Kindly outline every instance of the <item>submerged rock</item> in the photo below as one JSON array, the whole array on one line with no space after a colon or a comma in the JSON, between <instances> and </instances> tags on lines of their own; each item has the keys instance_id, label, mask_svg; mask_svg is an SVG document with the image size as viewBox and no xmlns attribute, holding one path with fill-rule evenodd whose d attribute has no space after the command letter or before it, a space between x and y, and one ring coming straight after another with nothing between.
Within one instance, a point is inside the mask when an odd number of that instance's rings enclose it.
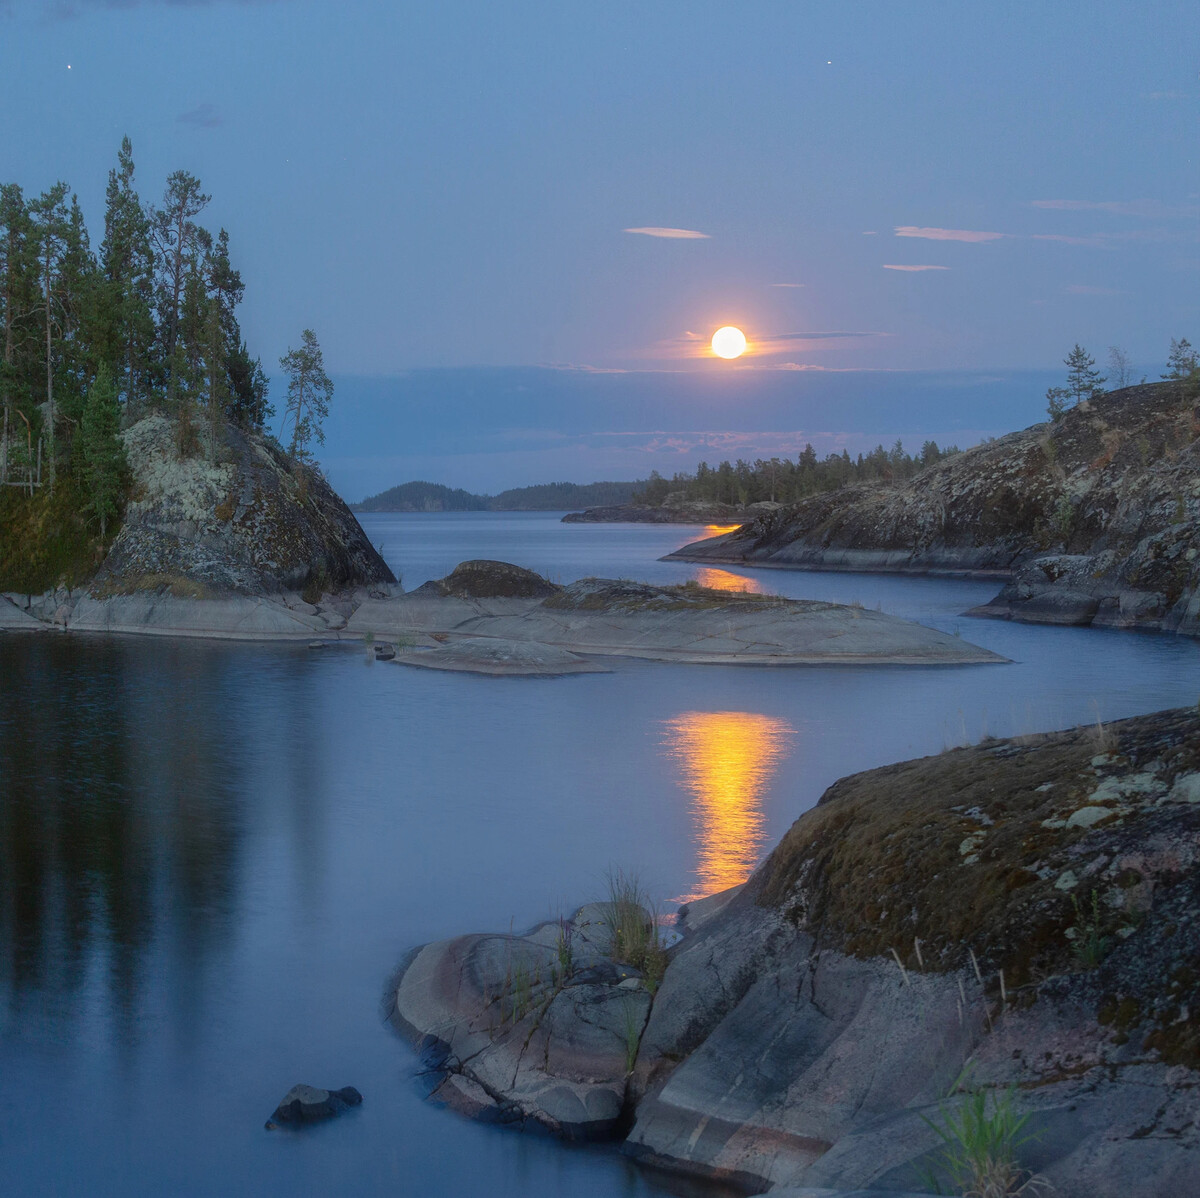
<instances>
[{"instance_id":1,"label":"submerged rock","mask_svg":"<svg viewBox=\"0 0 1200 1198\"><path fill-rule=\"evenodd\" d=\"M1200 967L1200 711L1186 709L1090 728L982 744L845 778L831 787L742 888L691 904L682 913L683 932L637 1036L634 1066L619 1080L610 1018L607 1064L595 1070L553 1045L598 1031L588 1003L564 1003L547 1016L562 991L545 985L508 1027L502 996L487 1006L488 986L519 953L530 969L554 967L554 930L538 929L527 938L469 937L421 949L400 978L396 1017L412 1036L440 1046L443 1065L487 1111L569 1132L540 1100L559 1088L598 1087L626 1105L622 1120L593 1119L590 1132L626 1135L625 1151L650 1163L774 1192L912 1190L931 1174L945 1193L968 1188L947 1166L936 1129L967 1099L954 1089L967 1066L968 1091L1010 1095L1033 1137L1019 1147L1018 1167L1044 1175L1062 1198L1146 1198L1200 1192Z\"/></svg>"},{"instance_id":2,"label":"submerged rock","mask_svg":"<svg viewBox=\"0 0 1200 1198\"><path fill-rule=\"evenodd\" d=\"M298 1083L289 1090L265 1125L266 1129L273 1130L282 1125L299 1125L325 1120L362 1103L362 1096L356 1088L349 1086L336 1090L329 1090Z\"/></svg>"}]
</instances>

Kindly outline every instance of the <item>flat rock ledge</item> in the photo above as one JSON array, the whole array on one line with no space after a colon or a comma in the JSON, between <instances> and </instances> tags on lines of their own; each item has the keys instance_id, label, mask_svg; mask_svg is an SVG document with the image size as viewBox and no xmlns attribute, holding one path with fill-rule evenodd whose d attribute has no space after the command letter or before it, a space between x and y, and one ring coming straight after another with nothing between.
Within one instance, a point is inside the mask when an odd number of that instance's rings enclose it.
<instances>
[{"instance_id":1,"label":"flat rock ledge","mask_svg":"<svg viewBox=\"0 0 1200 1198\"><path fill-rule=\"evenodd\" d=\"M582 673L608 673L609 668L586 658L555 646L495 637L464 637L443 645L435 641L428 647L408 647L395 657L400 664L429 669L503 676L557 676Z\"/></svg>"},{"instance_id":2,"label":"flat rock ledge","mask_svg":"<svg viewBox=\"0 0 1200 1198\"><path fill-rule=\"evenodd\" d=\"M1006 662L1003 657L946 633L862 607L718 591L696 586L657 586L629 581L588 578L554 589L548 596L514 595L508 586L494 594L452 586L449 579L400 595L364 602L346 623L349 632L424 645L432 638L456 654L406 655L405 662L444 668L471 668L474 660L487 672L504 672L488 664L523 657L534 667L540 657L550 663L555 652L584 657L624 657L693 664L813 665L849 664L960 665ZM469 646L477 637L503 643L537 645L520 656L515 648ZM588 668L558 656L552 669L539 666L531 672L574 672Z\"/></svg>"},{"instance_id":3,"label":"flat rock ledge","mask_svg":"<svg viewBox=\"0 0 1200 1198\"><path fill-rule=\"evenodd\" d=\"M951 1092L967 1067L971 1088L1011 1096L1034 1138L1020 1147L1019 1165L1049 1181L1060 1198L1159 1198L1200 1192L1200 712L1184 709L1110 725L985 744L842 779L792 829L746 885L683 908L680 940L654 993L608 958L603 904L583 909L567 924L545 924L525 936L468 936L427 946L409 958L394 992L393 1021L423 1053L433 1098L473 1117L551 1131L568 1138L624 1138L623 1151L646 1163L790 1198L924 1192L963 1193L968 1184L948 1173L935 1128L965 1100ZM571 966L561 965L564 936L573 947Z\"/></svg>"}]
</instances>

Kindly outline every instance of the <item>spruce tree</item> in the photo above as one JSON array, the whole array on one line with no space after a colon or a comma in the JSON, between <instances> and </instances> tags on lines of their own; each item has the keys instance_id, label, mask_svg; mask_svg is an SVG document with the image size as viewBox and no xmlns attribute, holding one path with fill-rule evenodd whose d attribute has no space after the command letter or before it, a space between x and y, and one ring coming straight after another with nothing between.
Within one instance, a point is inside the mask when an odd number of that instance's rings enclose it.
<instances>
[{"instance_id":1,"label":"spruce tree","mask_svg":"<svg viewBox=\"0 0 1200 1198\"><path fill-rule=\"evenodd\" d=\"M290 417L292 422L292 436L289 448L290 455L302 461L311 461L310 443L314 440L324 444L324 434L321 422L328 414L328 408L334 386L324 371L322 351L312 330L306 328L302 333L302 346L298 349L291 349L280 360L280 365L288 379L283 428Z\"/></svg>"},{"instance_id":2,"label":"spruce tree","mask_svg":"<svg viewBox=\"0 0 1200 1198\"><path fill-rule=\"evenodd\" d=\"M108 521L119 514L126 465L123 445L118 435L120 416L117 387L108 365L102 362L96 377L88 389L80 427L81 453L83 464L83 478L88 499L88 510L99 519L102 540L106 535Z\"/></svg>"}]
</instances>

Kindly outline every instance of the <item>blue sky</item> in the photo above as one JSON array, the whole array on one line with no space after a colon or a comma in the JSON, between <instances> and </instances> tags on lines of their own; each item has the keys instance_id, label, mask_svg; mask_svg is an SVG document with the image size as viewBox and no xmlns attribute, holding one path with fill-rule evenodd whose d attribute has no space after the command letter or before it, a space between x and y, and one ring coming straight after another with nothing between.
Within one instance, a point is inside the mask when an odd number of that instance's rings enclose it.
<instances>
[{"instance_id":1,"label":"blue sky","mask_svg":"<svg viewBox=\"0 0 1200 1198\"><path fill-rule=\"evenodd\" d=\"M846 382L819 387L807 376L832 370L857 374L862 388L894 396L896 408L877 412L878 432L962 429L980 380L1004 376L1013 385L984 431L1004 431L1039 407L1020 388L1055 368L1075 340L1104 358L1108 345L1121 345L1155 378L1172 335L1200 340L1200 7L1193 3L165 3L106 0L0 0L0 173L35 192L65 177L78 192L98 240L106 175L123 134L133 140L140 189L148 199L181 166L198 174L213 197L211 227L226 226L248 287L242 322L254 350L271 366L304 326L316 330L348 408L372 427L337 430L326 464L348 495L367 486L366 459L427 467L420 473L466 486L535 480L526 469L585 479L612 460L578 444L539 460L504 458L503 441L474 446L481 426L448 398L456 386L488 389L487 372L497 369L543 367L524 383L543 392L540 433L578 435L587 422L573 419L580 369L637 372L600 377L592 404L611 394L613 433L851 431ZM411 372L448 371L418 423L443 421L429 445L406 438L414 397ZM699 352L714 328L733 322L747 331L754 351L736 365ZM527 426L502 369L492 376L497 434ZM706 397L689 413L679 371ZM972 384L916 387L928 371ZM794 388L792 406L778 402L780 377ZM665 236L628 230L685 230L705 236Z\"/></svg>"}]
</instances>

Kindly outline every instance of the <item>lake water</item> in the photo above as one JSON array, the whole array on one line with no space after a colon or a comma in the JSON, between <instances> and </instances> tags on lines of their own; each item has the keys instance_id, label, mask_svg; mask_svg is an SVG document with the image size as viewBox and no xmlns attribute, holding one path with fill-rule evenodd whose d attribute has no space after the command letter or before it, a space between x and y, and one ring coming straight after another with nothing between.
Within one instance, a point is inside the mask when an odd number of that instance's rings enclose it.
<instances>
[{"instance_id":1,"label":"lake water","mask_svg":"<svg viewBox=\"0 0 1200 1198\"><path fill-rule=\"evenodd\" d=\"M588 574L759 587L790 595L856 601L957 633L1013 659L1014 665L922 669L705 667L620 661L612 674L500 680L370 664L357 646L314 653L302 647L61 636L0 637L0 1168L5 1195L397 1194L610 1197L684 1192L674 1182L632 1166L616 1154L478 1126L422 1102L409 1050L380 1020L380 998L390 971L412 945L469 930L520 928L603 894L609 868L632 869L663 903L735 883L837 776L979 738L1121 717L1198 700L1200 644L1178 638L967 620L959 613L995 592L994 583L775 571L714 571L656 559L704 531L674 526L562 525L553 514L367 515L363 526L410 588L472 556L510 559L564 582ZM302 1135L262 1130L277 1100L296 1081L361 1089L361 1109Z\"/></svg>"}]
</instances>

